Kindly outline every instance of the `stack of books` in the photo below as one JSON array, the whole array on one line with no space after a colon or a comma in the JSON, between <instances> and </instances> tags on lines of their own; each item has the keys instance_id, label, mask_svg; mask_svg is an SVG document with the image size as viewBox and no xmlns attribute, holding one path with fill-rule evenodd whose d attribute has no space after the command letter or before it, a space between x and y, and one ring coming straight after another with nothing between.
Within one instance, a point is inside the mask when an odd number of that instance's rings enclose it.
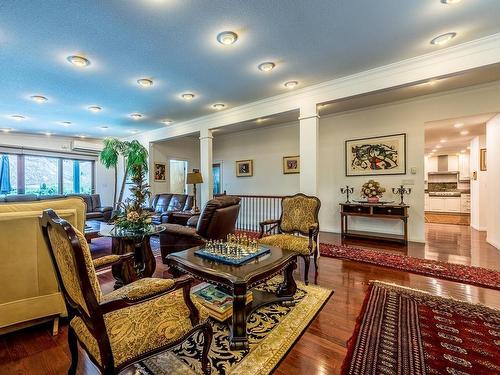
<instances>
[{"instance_id":1,"label":"stack of books","mask_svg":"<svg viewBox=\"0 0 500 375\"><path fill-rule=\"evenodd\" d=\"M233 300L232 296L228 294L221 288L208 283L202 283L191 288L191 293L203 306L207 308L209 315L217 320L222 322L228 319L232 316L233 306ZM246 304L250 303L253 299L252 292L248 290L247 295Z\"/></svg>"}]
</instances>

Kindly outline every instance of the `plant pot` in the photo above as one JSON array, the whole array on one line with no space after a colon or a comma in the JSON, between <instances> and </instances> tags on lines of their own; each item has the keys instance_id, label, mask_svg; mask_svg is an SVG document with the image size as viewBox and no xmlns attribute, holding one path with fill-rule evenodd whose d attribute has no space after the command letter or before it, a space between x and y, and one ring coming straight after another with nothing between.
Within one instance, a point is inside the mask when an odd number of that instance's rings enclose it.
<instances>
[{"instance_id":1,"label":"plant pot","mask_svg":"<svg viewBox=\"0 0 500 375\"><path fill-rule=\"evenodd\" d=\"M379 201L379 197L375 196L377 197L368 197L367 199L368 203L378 203Z\"/></svg>"}]
</instances>

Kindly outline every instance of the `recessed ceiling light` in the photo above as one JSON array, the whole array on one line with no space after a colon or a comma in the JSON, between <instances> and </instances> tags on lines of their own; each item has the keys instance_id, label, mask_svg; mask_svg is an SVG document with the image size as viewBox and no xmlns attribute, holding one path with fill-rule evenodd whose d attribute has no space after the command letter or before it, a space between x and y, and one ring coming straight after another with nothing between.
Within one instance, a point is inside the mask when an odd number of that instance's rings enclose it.
<instances>
[{"instance_id":1,"label":"recessed ceiling light","mask_svg":"<svg viewBox=\"0 0 500 375\"><path fill-rule=\"evenodd\" d=\"M194 99L195 97L196 96L192 93L183 93L181 96L183 99L189 101Z\"/></svg>"},{"instance_id":2,"label":"recessed ceiling light","mask_svg":"<svg viewBox=\"0 0 500 375\"><path fill-rule=\"evenodd\" d=\"M437 151L436 149L433 149L432 152L433 153Z\"/></svg>"},{"instance_id":3,"label":"recessed ceiling light","mask_svg":"<svg viewBox=\"0 0 500 375\"><path fill-rule=\"evenodd\" d=\"M38 103L43 103L48 101L47 97L40 95L33 95L29 98Z\"/></svg>"},{"instance_id":4,"label":"recessed ceiling light","mask_svg":"<svg viewBox=\"0 0 500 375\"><path fill-rule=\"evenodd\" d=\"M102 109L102 107L98 106L90 106L89 105L88 110L95 113L101 111Z\"/></svg>"},{"instance_id":5,"label":"recessed ceiling light","mask_svg":"<svg viewBox=\"0 0 500 375\"><path fill-rule=\"evenodd\" d=\"M446 139L442 139L441 138L440 143L445 143L448 141Z\"/></svg>"},{"instance_id":6,"label":"recessed ceiling light","mask_svg":"<svg viewBox=\"0 0 500 375\"><path fill-rule=\"evenodd\" d=\"M102 130L106 130L110 128L107 126L101 126L100 129Z\"/></svg>"},{"instance_id":7,"label":"recessed ceiling light","mask_svg":"<svg viewBox=\"0 0 500 375\"><path fill-rule=\"evenodd\" d=\"M434 147L437 149L441 148L443 147L439 144Z\"/></svg>"},{"instance_id":8,"label":"recessed ceiling light","mask_svg":"<svg viewBox=\"0 0 500 375\"><path fill-rule=\"evenodd\" d=\"M140 86L145 87L149 87L153 85L153 81L152 79L144 78L140 78L142 79L138 79L137 82Z\"/></svg>"},{"instance_id":9,"label":"recessed ceiling light","mask_svg":"<svg viewBox=\"0 0 500 375\"><path fill-rule=\"evenodd\" d=\"M217 36L217 41L222 44L225 45L230 45L234 44L237 40L238 39L238 35L234 32L230 31L226 31L219 33Z\"/></svg>"},{"instance_id":10,"label":"recessed ceiling light","mask_svg":"<svg viewBox=\"0 0 500 375\"><path fill-rule=\"evenodd\" d=\"M274 69L275 67L275 63L271 62L264 62L258 65L258 69L264 72L268 72Z\"/></svg>"},{"instance_id":11,"label":"recessed ceiling light","mask_svg":"<svg viewBox=\"0 0 500 375\"><path fill-rule=\"evenodd\" d=\"M289 89L293 89L294 88L298 85L298 81L288 81L284 83L284 86Z\"/></svg>"},{"instance_id":12,"label":"recessed ceiling light","mask_svg":"<svg viewBox=\"0 0 500 375\"><path fill-rule=\"evenodd\" d=\"M463 127L464 124L462 123L456 123L452 126L454 126L454 128L459 128Z\"/></svg>"},{"instance_id":13,"label":"recessed ceiling light","mask_svg":"<svg viewBox=\"0 0 500 375\"><path fill-rule=\"evenodd\" d=\"M8 132L12 131L12 128L1 128L0 131L7 133Z\"/></svg>"},{"instance_id":14,"label":"recessed ceiling light","mask_svg":"<svg viewBox=\"0 0 500 375\"><path fill-rule=\"evenodd\" d=\"M212 108L217 110L221 110L225 108L227 106L223 103L216 103L212 105Z\"/></svg>"},{"instance_id":15,"label":"recessed ceiling light","mask_svg":"<svg viewBox=\"0 0 500 375\"><path fill-rule=\"evenodd\" d=\"M59 123L65 127L67 127L71 125L72 123L69 121L62 121Z\"/></svg>"},{"instance_id":16,"label":"recessed ceiling light","mask_svg":"<svg viewBox=\"0 0 500 375\"><path fill-rule=\"evenodd\" d=\"M18 114L14 115L11 115L10 117L15 120L17 121L21 121L26 119L26 117L22 115L17 115Z\"/></svg>"},{"instance_id":17,"label":"recessed ceiling light","mask_svg":"<svg viewBox=\"0 0 500 375\"><path fill-rule=\"evenodd\" d=\"M43 133L47 136L50 136L54 134L50 132L45 132Z\"/></svg>"},{"instance_id":18,"label":"recessed ceiling light","mask_svg":"<svg viewBox=\"0 0 500 375\"><path fill-rule=\"evenodd\" d=\"M266 118L259 118L255 120L257 121L255 122L259 123L269 120Z\"/></svg>"},{"instance_id":19,"label":"recessed ceiling light","mask_svg":"<svg viewBox=\"0 0 500 375\"><path fill-rule=\"evenodd\" d=\"M441 3L446 4L456 4L462 1L460 0L441 0Z\"/></svg>"},{"instance_id":20,"label":"recessed ceiling light","mask_svg":"<svg viewBox=\"0 0 500 375\"><path fill-rule=\"evenodd\" d=\"M462 130L461 132L460 130L460 135L468 135L469 133L469 131L467 130Z\"/></svg>"},{"instance_id":21,"label":"recessed ceiling light","mask_svg":"<svg viewBox=\"0 0 500 375\"><path fill-rule=\"evenodd\" d=\"M465 153L466 151L467 150L463 149L459 151L462 153Z\"/></svg>"},{"instance_id":22,"label":"recessed ceiling light","mask_svg":"<svg viewBox=\"0 0 500 375\"><path fill-rule=\"evenodd\" d=\"M166 125L169 125L173 123L173 121L169 119L163 119L165 120L161 120L161 124L162 123Z\"/></svg>"},{"instance_id":23,"label":"recessed ceiling light","mask_svg":"<svg viewBox=\"0 0 500 375\"><path fill-rule=\"evenodd\" d=\"M87 59L87 58L77 55L72 55L67 57L68 62L69 62L75 66L80 67L86 67L90 65L90 60Z\"/></svg>"},{"instance_id":24,"label":"recessed ceiling light","mask_svg":"<svg viewBox=\"0 0 500 375\"><path fill-rule=\"evenodd\" d=\"M466 150L470 150L471 147L469 146L465 147L468 149Z\"/></svg>"},{"instance_id":25,"label":"recessed ceiling light","mask_svg":"<svg viewBox=\"0 0 500 375\"><path fill-rule=\"evenodd\" d=\"M453 39L457 34L454 32L449 32L451 33L446 33L438 36L434 38L430 41L431 44L436 45L443 45L447 43Z\"/></svg>"},{"instance_id":26,"label":"recessed ceiling light","mask_svg":"<svg viewBox=\"0 0 500 375\"><path fill-rule=\"evenodd\" d=\"M86 135L80 134L82 135L78 135L79 138L86 138Z\"/></svg>"},{"instance_id":27,"label":"recessed ceiling light","mask_svg":"<svg viewBox=\"0 0 500 375\"><path fill-rule=\"evenodd\" d=\"M133 134L137 134L139 131L136 129L131 129L133 130L129 130L128 132Z\"/></svg>"},{"instance_id":28,"label":"recessed ceiling light","mask_svg":"<svg viewBox=\"0 0 500 375\"><path fill-rule=\"evenodd\" d=\"M142 114L138 113L132 113L128 116L135 120L141 119L143 116Z\"/></svg>"}]
</instances>

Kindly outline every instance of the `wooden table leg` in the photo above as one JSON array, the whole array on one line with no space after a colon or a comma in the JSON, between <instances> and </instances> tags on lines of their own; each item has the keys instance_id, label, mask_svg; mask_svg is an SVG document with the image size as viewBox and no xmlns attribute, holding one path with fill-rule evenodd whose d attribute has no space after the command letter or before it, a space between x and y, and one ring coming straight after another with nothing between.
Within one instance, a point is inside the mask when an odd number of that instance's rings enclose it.
<instances>
[{"instance_id":1,"label":"wooden table leg","mask_svg":"<svg viewBox=\"0 0 500 375\"><path fill-rule=\"evenodd\" d=\"M292 298L297 290L297 286L295 281L293 277L293 272L297 267L297 259L295 256L295 259L289 263L284 272L284 280L282 284L278 288L276 293L278 297L288 297ZM286 301L283 302L286 303Z\"/></svg>"},{"instance_id":2,"label":"wooden table leg","mask_svg":"<svg viewBox=\"0 0 500 375\"><path fill-rule=\"evenodd\" d=\"M246 285L235 285L233 292L233 308L232 325L230 341L230 350L237 350L248 349L249 345L246 330L246 321L247 317L246 310L246 296L247 292Z\"/></svg>"}]
</instances>

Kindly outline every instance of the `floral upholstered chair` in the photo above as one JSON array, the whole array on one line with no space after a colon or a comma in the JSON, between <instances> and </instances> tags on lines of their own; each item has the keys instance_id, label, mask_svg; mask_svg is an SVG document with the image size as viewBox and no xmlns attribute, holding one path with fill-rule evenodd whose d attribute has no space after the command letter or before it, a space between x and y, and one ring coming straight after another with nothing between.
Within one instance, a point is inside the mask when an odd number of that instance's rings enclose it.
<instances>
[{"instance_id":1,"label":"floral upholstered chair","mask_svg":"<svg viewBox=\"0 0 500 375\"><path fill-rule=\"evenodd\" d=\"M96 274L95 269L109 265L132 260L134 254L110 255L92 261L88 245L83 235L66 221L60 218L51 210L44 210L41 222L44 235L51 253L52 259L65 300L70 321L68 332L68 340L72 358L69 374L76 374L78 356L77 341L87 353L92 362L98 367L103 374L117 374L127 366L167 349L181 342L197 330L201 330L204 338L201 363L204 374L210 374L208 354L212 339L212 329L207 320L206 310L198 304L191 301L190 289L193 278L186 276L175 279L143 278L103 296Z\"/></svg>"},{"instance_id":2,"label":"floral upholstered chair","mask_svg":"<svg viewBox=\"0 0 500 375\"><path fill-rule=\"evenodd\" d=\"M259 242L265 244L296 252L304 259L305 267L304 281L308 285L308 274L310 262L310 258L313 254L316 273L318 269L318 243L319 223L318 216L321 203L317 197L309 196L300 193L293 196L284 197L281 204L282 208L280 220L268 220L260 223L260 231ZM277 228L278 234L264 235L271 232Z\"/></svg>"}]
</instances>

